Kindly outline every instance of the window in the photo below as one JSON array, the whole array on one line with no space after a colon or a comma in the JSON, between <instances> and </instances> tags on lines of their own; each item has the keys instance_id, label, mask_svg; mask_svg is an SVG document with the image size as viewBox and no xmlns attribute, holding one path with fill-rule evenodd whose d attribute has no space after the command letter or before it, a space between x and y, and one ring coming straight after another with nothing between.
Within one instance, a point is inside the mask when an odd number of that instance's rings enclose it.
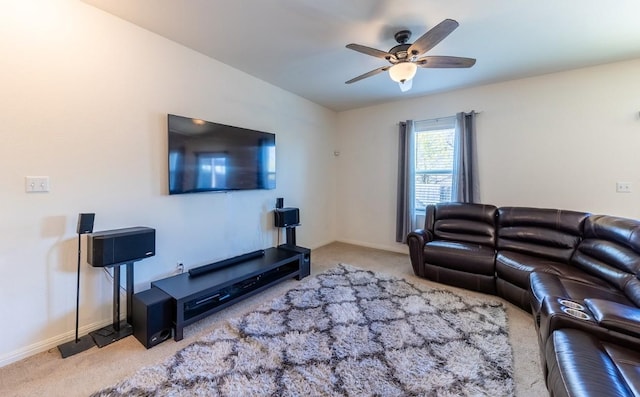
<instances>
[{"instance_id":1,"label":"window","mask_svg":"<svg viewBox=\"0 0 640 397\"><path fill-rule=\"evenodd\" d=\"M416 215L423 214L427 205L440 202L451 201L453 172L455 117L415 122L415 158L414 170L415 178L414 182L415 206Z\"/></svg>"},{"instance_id":2,"label":"window","mask_svg":"<svg viewBox=\"0 0 640 397\"><path fill-rule=\"evenodd\" d=\"M432 120L399 122L398 182L396 220L396 241L406 243L406 237L412 230L423 226L425 221L425 210L428 205L447 201L476 202L478 189L475 167L475 151L474 144L476 112L472 111L468 113L459 112L454 116Z\"/></svg>"},{"instance_id":3,"label":"window","mask_svg":"<svg viewBox=\"0 0 640 397\"><path fill-rule=\"evenodd\" d=\"M227 164L227 155L224 153L213 154L211 153L197 154L198 167L197 172L197 189L206 189L211 188L218 189L222 189L226 188Z\"/></svg>"}]
</instances>

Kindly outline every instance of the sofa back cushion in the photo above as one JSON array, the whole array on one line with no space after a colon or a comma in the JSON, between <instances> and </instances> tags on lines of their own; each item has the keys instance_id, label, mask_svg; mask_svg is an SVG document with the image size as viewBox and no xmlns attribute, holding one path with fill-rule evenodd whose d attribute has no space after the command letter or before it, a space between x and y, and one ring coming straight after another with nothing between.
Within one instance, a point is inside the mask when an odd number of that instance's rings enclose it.
<instances>
[{"instance_id":1,"label":"sofa back cushion","mask_svg":"<svg viewBox=\"0 0 640 397\"><path fill-rule=\"evenodd\" d=\"M469 243L495 247L496 237L496 221L497 207L490 205L466 203L441 203L433 205L428 205L425 223L425 228L432 232L435 240L445 240Z\"/></svg>"},{"instance_id":2,"label":"sofa back cushion","mask_svg":"<svg viewBox=\"0 0 640 397\"><path fill-rule=\"evenodd\" d=\"M624 218L602 215L592 215L586 221L584 227L584 238L578 246L571 260L573 265L610 283L625 293L627 297L640 307L640 281L637 277L640 270L640 221Z\"/></svg>"},{"instance_id":3,"label":"sofa back cushion","mask_svg":"<svg viewBox=\"0 0 640 397\"><path fill-rule=\"evenodd\" d=\"M588 214L581 212L563 210L520 207L501 207L498 211L498 237L497 244L498 250L508 250L550 259L564 263L568 263L576 247L581 239L583 225Z\"/></svg>"}]
</instances>

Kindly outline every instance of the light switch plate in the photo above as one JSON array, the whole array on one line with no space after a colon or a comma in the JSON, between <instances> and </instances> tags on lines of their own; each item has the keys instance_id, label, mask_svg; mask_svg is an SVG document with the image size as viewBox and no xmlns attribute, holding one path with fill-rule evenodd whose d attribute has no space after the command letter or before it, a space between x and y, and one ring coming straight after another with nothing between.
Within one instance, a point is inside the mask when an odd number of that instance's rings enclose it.
<instances>
[{"instance_id":1,"label":"light switch plate","mask_svg":"<svg viewBox=\"0 0 640 397\"><path fill-rule=\"evenodd\" d=\"M50 188L49 181L49 176L26 176L25 179L25 191L28 193L45 192L49 192Z\"/></svg>"}]
</instances>

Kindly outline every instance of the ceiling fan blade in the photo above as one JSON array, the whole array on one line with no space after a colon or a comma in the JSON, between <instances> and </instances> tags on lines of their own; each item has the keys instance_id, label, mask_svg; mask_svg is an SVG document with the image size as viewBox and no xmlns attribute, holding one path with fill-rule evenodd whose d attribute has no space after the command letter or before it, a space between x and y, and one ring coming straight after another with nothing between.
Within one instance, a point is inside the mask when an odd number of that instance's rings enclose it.
<instances>
[{"instance_id":1,"label":"ceiling fan blade","mask_svg":"<svg viewBox=\"0 0 640 397\"><path fill-rule=\"evenodd\" d=\"M434 47L445 38L459 26L457 21L450 19L446 19L441 22L415 41L409 48L407 52L412 56L423 54Z\"/></svg>"},{"instance_id":2,"label":"ceiling fan blade","mask_svg":"<svg viewBox=\"0 0 640 397\"><path fill-rule=\"evenodd\" d=\"M415 61L417 65L423 68L467 68L471 67L476 63L476 59L472 58L457 57L449 56L426 56Z\"/></svg>"},{"instance_id":3,"label":"ceiling fan blade","mask_svg":"<svg viewBox=\"0 0 640 397\"><path fill-rule=\"evenodd\" d=\"M348 48L358 52L364 53L364 54L388 60L395 58L393 55L387 52L369 47L357 44L351 44L346 45L346 48Z\"/></svg>"},{"instance_id":4,"label":"ceiling fan blade","mask_svg":"<svg viewBox=\"0 0 640 397\"><path fill-rule=\"evenodd\" d=\"M345 82L345 84L350 84L358 81L385 71L389 69L391 65L387 66L386 66L378 68L361 75L354 78Z\"/></svg>"}]
</instances>

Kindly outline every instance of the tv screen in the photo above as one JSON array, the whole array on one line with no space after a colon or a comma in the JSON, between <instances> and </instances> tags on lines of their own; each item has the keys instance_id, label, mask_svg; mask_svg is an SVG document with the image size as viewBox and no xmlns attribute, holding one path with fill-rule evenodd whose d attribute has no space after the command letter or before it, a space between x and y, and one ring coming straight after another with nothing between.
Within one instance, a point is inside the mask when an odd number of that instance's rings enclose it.
<instances>
[{"instance_id":1,"label":"tv screen","mask_svg":"<svg viewBox=\"0 0 640 397\"><path fill-rule=\"evenodd\" d=\"M263 189L275 189L275 134L253 130L169 114L168 119L168 158L169 194L176 194L200 192Z\"/></svg>"}]
</instances>

